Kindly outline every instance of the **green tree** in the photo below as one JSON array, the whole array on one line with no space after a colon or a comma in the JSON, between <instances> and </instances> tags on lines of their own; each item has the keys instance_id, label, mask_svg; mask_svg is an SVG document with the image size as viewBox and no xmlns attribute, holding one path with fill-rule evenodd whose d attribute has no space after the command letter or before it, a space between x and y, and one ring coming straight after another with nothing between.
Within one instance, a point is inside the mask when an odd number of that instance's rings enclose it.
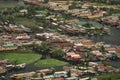
<instances>
[{"instance_id":1,"label":"green tree","mask_svg":"<svg viewBox=\"0 0 120 80\"><path fill-rule=\"evenodd\" d=\"M76 8L76 2L73 1L72 5L68 7L70 8L68 9L72 9Z\"/></svg>"},{"instance_id":2,"label":"green tree","mask_svg":"<svg viewBox=\"0 0 120 80\"><path fill-rule=\"evenodd\" d=\"M82 25L89 28L93 26L93 24L92 24L88 22Z\"/></svg>"},{"instance_id":3,"label":"green tree","mask_svg":"<svg viewBox=\"0 0 120 80\"><path fill-rule=\"evenodd\" d=\"M52 57L56 58L60 58L64 56L64 54L63 50L59 48L54 48L56 49L53 49L51 53L52 55Z\"/></svg>"},{"instance_id":4,"label":"green tree","mask_svg":"<svg viewBox=\"0 0 120 80\"><path fill-rule=\"evenodd\" d=\"M94 68L97 73L98 71L98 66L95 66Z\"/></svg>"},{"instance_id":5,"label":"green tree","mask_svg":"<svg viewBox=\"0 0 120 80\"><path fill-rule=\"evenodd\" d=\"M42 72L40 76L42 79L44 78L44 74Z\"/></svg>"},{"instance_id":6,"label":"green tree","mask_svg":"<svg viewBox=\"0 0 120 80\"><path fill-rule=\"evenodd\" d=\"M48 41L43 41L40 47L39 48L42 55L43 60L44 58L48 58L50 53L50 42Z\"/></svg>"},{"instance_id":7,"label":"green tree","mask_svg":"<svg viewBox=\"0 0 120 80\"><path fill-rule=\"evenodd\" d=\"M67 0L66 3L66 5L69 5L70 1L69 3L69 0Z\"/></svg>"},{"instance_id":8,"label":"green tree","mask_svg":"<svg viewBox=\"0 0 120 80\"><path fill-rule=\"evenodd\" d=\"M53 75L55 71L56 71L54 67L51 67L52 73Z\"/></svg>"},{"instance_id":9,"label":"green tree","mask_svg":"<svg viewBox=\"0 0 120 80\"><path fill-rule=\"evenodd\" d=\"M70 69L67 73L67 76L70 77L71 77L71 73Z\"/></svg>"},{"instance_id":10,"label":"green tree","mask_svg":"<svg viewBox=\"0 0 120 80\"><path fill-rule=\"evenodd\" d=\"M33 50L43 55L42 56L41 58L44 59L48 58L50 54L50 42L48 41L44 41L40 44L36 44L34 41L33 46Z\"/></svg>"},{"instance_id":11,"label":"green tree","mask_svg":"<svg viewBox=\"0 0 120 80\"><path fill-rule=\"evenodd\" d=\"M100 51L103 53L105 51L105 47L103 46L101 46Z\"/></svg>"},{"instance_id":12,"label":"green tree","mask_svg":"<svg viewBox=\"0 0 120 80\"><path fill-rule=\"evenodd\" d=\"M32 75L33 78L37 78L38 76L38 74L36 73Z\"/></svg>"},{"instance_id":13,"label":"green tree","mask_svg":"<svg viewBox=\"0 0 120 80\"><path fill-rule=\"evenodd\" d=\"M44 0L44 3L48 3L50 1L48 0Z\"/></svg>"}]
</instances>

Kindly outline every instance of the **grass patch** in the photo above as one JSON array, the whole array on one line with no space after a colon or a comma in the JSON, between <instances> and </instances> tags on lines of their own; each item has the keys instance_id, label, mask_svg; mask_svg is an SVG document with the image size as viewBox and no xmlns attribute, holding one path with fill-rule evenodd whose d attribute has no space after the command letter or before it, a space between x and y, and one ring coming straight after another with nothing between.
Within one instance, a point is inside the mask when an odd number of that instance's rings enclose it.
<instances>
[{"instance_id":1,"label":"grass patch","mask_svg":"<svg viewBox=\"0 0 120 80\"><path fill-rule=\"evenodd\" d=\"M15 63L13 62L17 61L17 63L27 63L27 64L32 62L39 58L40 56L40 55L35 53L35 52L28 50L26 51L20 51L6 52L1 52L0 55L0 59L8 59L9 61Z\"/></svg>"},{"instance_id":2,"label":"grass patch","mask_svg":"<svg viewBox=\"0 0 120 80\"><path fill-rule=\"evenodd\" d=\"M98 79L99 80L116 80L120 79L120 74L118 73L106 73L108 74L104 73L102 75L96 76Z\"/></svg>"},{"instance_id":3,"label":"grass patch","mask_svg":"<svg viewBox=\"0 0 120 80\"><path fill-rule=\"evenodd\" d=\"M107 4L99 3L93 3L92 6L109 6Z\"/></svg>"},{"instance_id":4,"label":"grass patch","mask_svg":"<svg viewBox=\"0 0 120 80\"><path fill-rule=\"evenodd\" d=\"M62 66L67 64L67 63L59 60L53 59L44 59L46 60L41 60L35 64L35 66L40 67L49 67Z\"/></svg>"},{"instance_id":5,"label":"grass patch","mask_svg":"<svg viewBox=\"0 0 120 80\"><path fill-rule=\"evenodd\" d=\"M33 19L29 19L21 17L16 17L15 20L16 25L17 24L21 24L29 27L32 26L36 26L36 21Z\"/></svg>"}]
</instances>

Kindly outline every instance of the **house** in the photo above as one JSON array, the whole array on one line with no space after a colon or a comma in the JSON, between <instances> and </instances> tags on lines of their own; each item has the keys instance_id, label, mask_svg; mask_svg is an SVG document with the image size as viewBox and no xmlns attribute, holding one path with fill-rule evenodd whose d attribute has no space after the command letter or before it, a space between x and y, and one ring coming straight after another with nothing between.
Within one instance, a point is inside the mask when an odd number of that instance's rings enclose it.
<instances>
[{"instance_id":1,"label":"house","mask_svg":"<svg viewBox=\"0 0 120 80\"><path fill-rule=\"evenodd\" d=\"M79 52L88 52L89 50L85 47L83 45L81 46L73 46L73 49Z\"/></svg>"},{"instance_id":2,"label":"house","mask_svg":"<svg viewBox=\"0 0 120 80\"><path fill-rule=\"evenodd\" d=\"M88 65L92 67L94 66L94 67L99 65L95 62L89 62Z\"/></svg>"},{"instance_id":3,"label":"house","mask_svg":"<svg viewBox=\"0 0 120 80\"><path fill-rule=\"evenodd\" d=\"M30 38L30 36L26 34L18 34L15 39L20 40L29 40Z\"/></svg>"},{"instance_id":4,"label":"house","mask_svg":"<svg viewBox=\"0 0 120 80\"><path fill-rule=\"evenodd\" d=\"M52 75L47 75L43 77L45 80L49 80L54 78L54 76Z\"/></svg>"},{"instance_id":5,"label":"house","mask_svg":"<svg viewBox=\"0 0 120 80\"><path fill-rule=\"evenodd\" d=\"M13 79L21 79L21 78L29 76L30 77L34 75L35 74L37 73L35 72L29 72L27 73L15 74L11 75L10 78Z\"/></svg>"},{"instance_id":6,"label":"house","mask_svg":"<svg viewBox=\"0 0 120 80\"><path fill-rule=\"evenodd\" d=\"M68 77L68 76L66 71L58 71L60 72L56 72L52 75L56 78L64 77Z\"/></svg>"},{"instance_id":7,"label":"house","mask_svg":"<svg viewBox=\"0 0 120 80\"><path fill-rule=\"evenodd\" d=\"M3 67L4 67L8 64L9 64L8 60L6 59L4 60L0 60L0 66Z\"/></svg>"},{"instance_id":8,"label":"house","mask_svg":"<svg viewBox=\"0 0 120 80\"><path fill-rule=\"evenodd\" d=\"M23 9L18 11L23 15L28 13L28 10L27 9Z\"/></svg>"},{"instance_id":9,"label":"house","mask_svg":"<svg viewBox=\"0 0 120 80\"><path fill-rule=\"evenodd\" d=\"M64 80L64 78L56 78L53 80Z\"/></svg>"},{"instance_id":10,"label":"house","mask_svg":"<svg viewBox=\"0 0 120 80\"><path fill-rule=\"evenodd\" d=\"M5 74L7 70L1 67L0 68L0 75L4 74L4 72Z\"/></svg>"},{"instance_id":11,"label":"house","mask_svg":"<svg viewBox=\"0 0 120 80\"><path fill-rule=\"evenodd\" d=\"M82 76L84 73L82 70L74 69L70 69L72 75L74 72L75 74L80 75Z\"/></svg>"},{"instance_id":12,"label":"house","mask_svg":"<svg viewBox=\"0 0 120 80\"><path fill-rule=\"evenodd\" d=\"M0 47L0 51L12 51L17 49L18 47L15 45L11 43L7 43L1 46Z\"/></svg>"},{"instance_id":13,"label":"house","mask_svg":"<svg viewBox=\"0 0 120 80\"><path fill-rule=\"evenodd\" d=\"M96 51L92 51L93 54L99 57L102 57L103 55L100 51L94 50Z\"/></svg>"},{"instance_id":14,"label":"house","mask_svg":"<svg viewBox=\"0 0 120 80\"><path fill-rule=\"evenodd\" d=\"M90 78L89 77L85 77L85 78L78 79L81 80L90 80Z\"/></svg>"},{"instance_id":15,"label":"house","mask_svg":"<svg viewBox=\"0 0 120 80\"><path fill-rule=\"evenodd\" d=\"M70 60L74 60L72 61L76 60L74 61L79 60L82 58L79 54L77 54L73 51L69 52L68 51L65 55L65 59Z\"/></svg>"},{"instance_id":16,"label":"house","mask_svg":"<svg viewBox=\"0 0 120 80\"><path fill-rule=\"evenodd\" d=\"M98 67L98 71L103 72L109 71L108 72L112 70L112 67L110 66L106 66L103 64L99 64Z\"/></svg>"},{"instance_id":17,"label":"house","mask_svg":"<svg viewBox=\"0 0 120 80\"><path fill-rule=\"evenodd\" d=\"M44 2L44 0L24 0L24 3L27 4L35 5L39 5L39 4Z\"/></svg>"},{"instance_id":18,"label":"house","mask_svg":"<svg viewBox=\"0 0 120 80\"><path fill-rule=\"evenodd\" d=\"M41 73L48 74L52 73L52 70L48 69L41 69L43 70L38 70L35 72Z\"/></svg>"},{"instance_id":19,"label":"house","mask_svg":"<svg viewBox=\"0 0 120 80\"><path fill-rule=\"evenodd\" d=\"M51 47L51 48L60 47L62 49L66 49L72 45L70 42L63 38L54 38L53 40L52 38Z\"/></svg>"},{"instance_id":20,"label":"house","mask_svg":"<svg viewBox=\"0 0 120 80\"><path fill-rule=\"evenodd\" d=\"M53 35L54 37L54 33L49 33L46 32L42 33L38 33L36 34L36 38L43 40L51 38Z\"/></svg>"},{"instance_id":21,"label":"house","mask_svg":"<svg viewBox=\"0 0 120 80\"><path fill-rule=\"evenodd\" d=\"M69 78L65 78L65 80L78 80L78 77L67 77Z\"/></svg>"},{"instance_id":22,"label":"house","mask_svg":"<svg viewBox=\"0 0 120 80\"><path fill-rule=\"evenodd\" d=\"M55 2L50 2L48 3L49 9L57 11L65 11L69 9L68 5Z\"/></svg>"},{"instance_id":23,"label":"house","mask_svg":"<svg viewBox=\"0 0 120 80\"><path fill-rule=\"evenodd\" d=\"M81 39L80 41L84 46L85 47L90 48L96 45L95 44L92 40L85 39Z\"/></svg>"}]
</instances>

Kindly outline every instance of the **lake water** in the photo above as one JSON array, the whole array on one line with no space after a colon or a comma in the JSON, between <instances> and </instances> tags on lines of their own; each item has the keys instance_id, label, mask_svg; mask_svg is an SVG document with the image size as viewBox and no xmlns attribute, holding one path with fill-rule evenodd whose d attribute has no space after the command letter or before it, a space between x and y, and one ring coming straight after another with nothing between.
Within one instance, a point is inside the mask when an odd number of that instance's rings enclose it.
<instances>
[{"instance_id":1,"label":"lake water","mask_svg":"<svg viewBox=\"0 0 120 80\"><path fill-rule=\"evenodd\" d=\"M92 36L88 39L91 39L96 42L104 42L108 44L119 45L120 45L120 29L115 29L117 28L113 27L108 26L110 27L106 26L104 26L109 28L111 32L110 31L110 35L98 36ZM87 36L87 38L88 38L88 37Z\"/></svg>"},{"instance_id":2,"label":"lake water","mask_svg":"<svg viewBox=\"0 0 120 80\"><path fill-rule=\"evenodd\" d=\"M21 1L17 2L18 1L10 1L0 0L0 8L12 7L19 6L23 6L25 4Z\"/></svg>"},{"instance_id":3,"label":"lake water","mask_svg":"<svg viewBox=\"0 0 120 80\"><path fill-rule=\"evenodd\" d=\"M80 20L80 24L85 23L83 22L87 23L86 22L92 23L94 26L100 26L106 27L110 29L110 35L96 36L95 35L90 37L86 36L85 37L89 39L91 39L96 42L104 42L108 44L119 45L120 45L120 29L114 28L116 27L112 27L109 25L110 26L106 25L102 26L104 25L98 23L98 22L93 21L84 19L78 19Z\"/></svg>"}]
</instances>

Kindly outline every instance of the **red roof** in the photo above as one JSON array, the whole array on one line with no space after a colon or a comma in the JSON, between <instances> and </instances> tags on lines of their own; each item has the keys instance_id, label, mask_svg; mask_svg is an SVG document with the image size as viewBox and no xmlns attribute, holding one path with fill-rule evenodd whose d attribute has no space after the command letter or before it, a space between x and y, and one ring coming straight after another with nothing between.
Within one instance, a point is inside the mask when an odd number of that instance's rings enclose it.
<instances>
[{"instance_id":1,"label":"red roof","mask_svg":"<svg viewBox=\"0 0 120 80\"><path fill-rule=\"evenodd\" d=\"M71 57L74 59L80 59L83 58L79 55L72 55Z\"/></svg>"},{"instance_id":2,"label":"red roof","mask_svg":"<svg viewBox=\"0 0 120 80\"><path fill-rule=\"evenodd\" d=\"M65 54L71 55L75 55L75 52L73 51L69 52L68 52Z\"/></svg>"},{"instance_id":3,"label":"red roof","mask_svg":"<svg viewBox=\"0 0 120 80\"><path fill-rule=\"evenodd\" d=\"M64 80L64 78L56 78L53 80Z\"/></svg>"}]
</instances>

